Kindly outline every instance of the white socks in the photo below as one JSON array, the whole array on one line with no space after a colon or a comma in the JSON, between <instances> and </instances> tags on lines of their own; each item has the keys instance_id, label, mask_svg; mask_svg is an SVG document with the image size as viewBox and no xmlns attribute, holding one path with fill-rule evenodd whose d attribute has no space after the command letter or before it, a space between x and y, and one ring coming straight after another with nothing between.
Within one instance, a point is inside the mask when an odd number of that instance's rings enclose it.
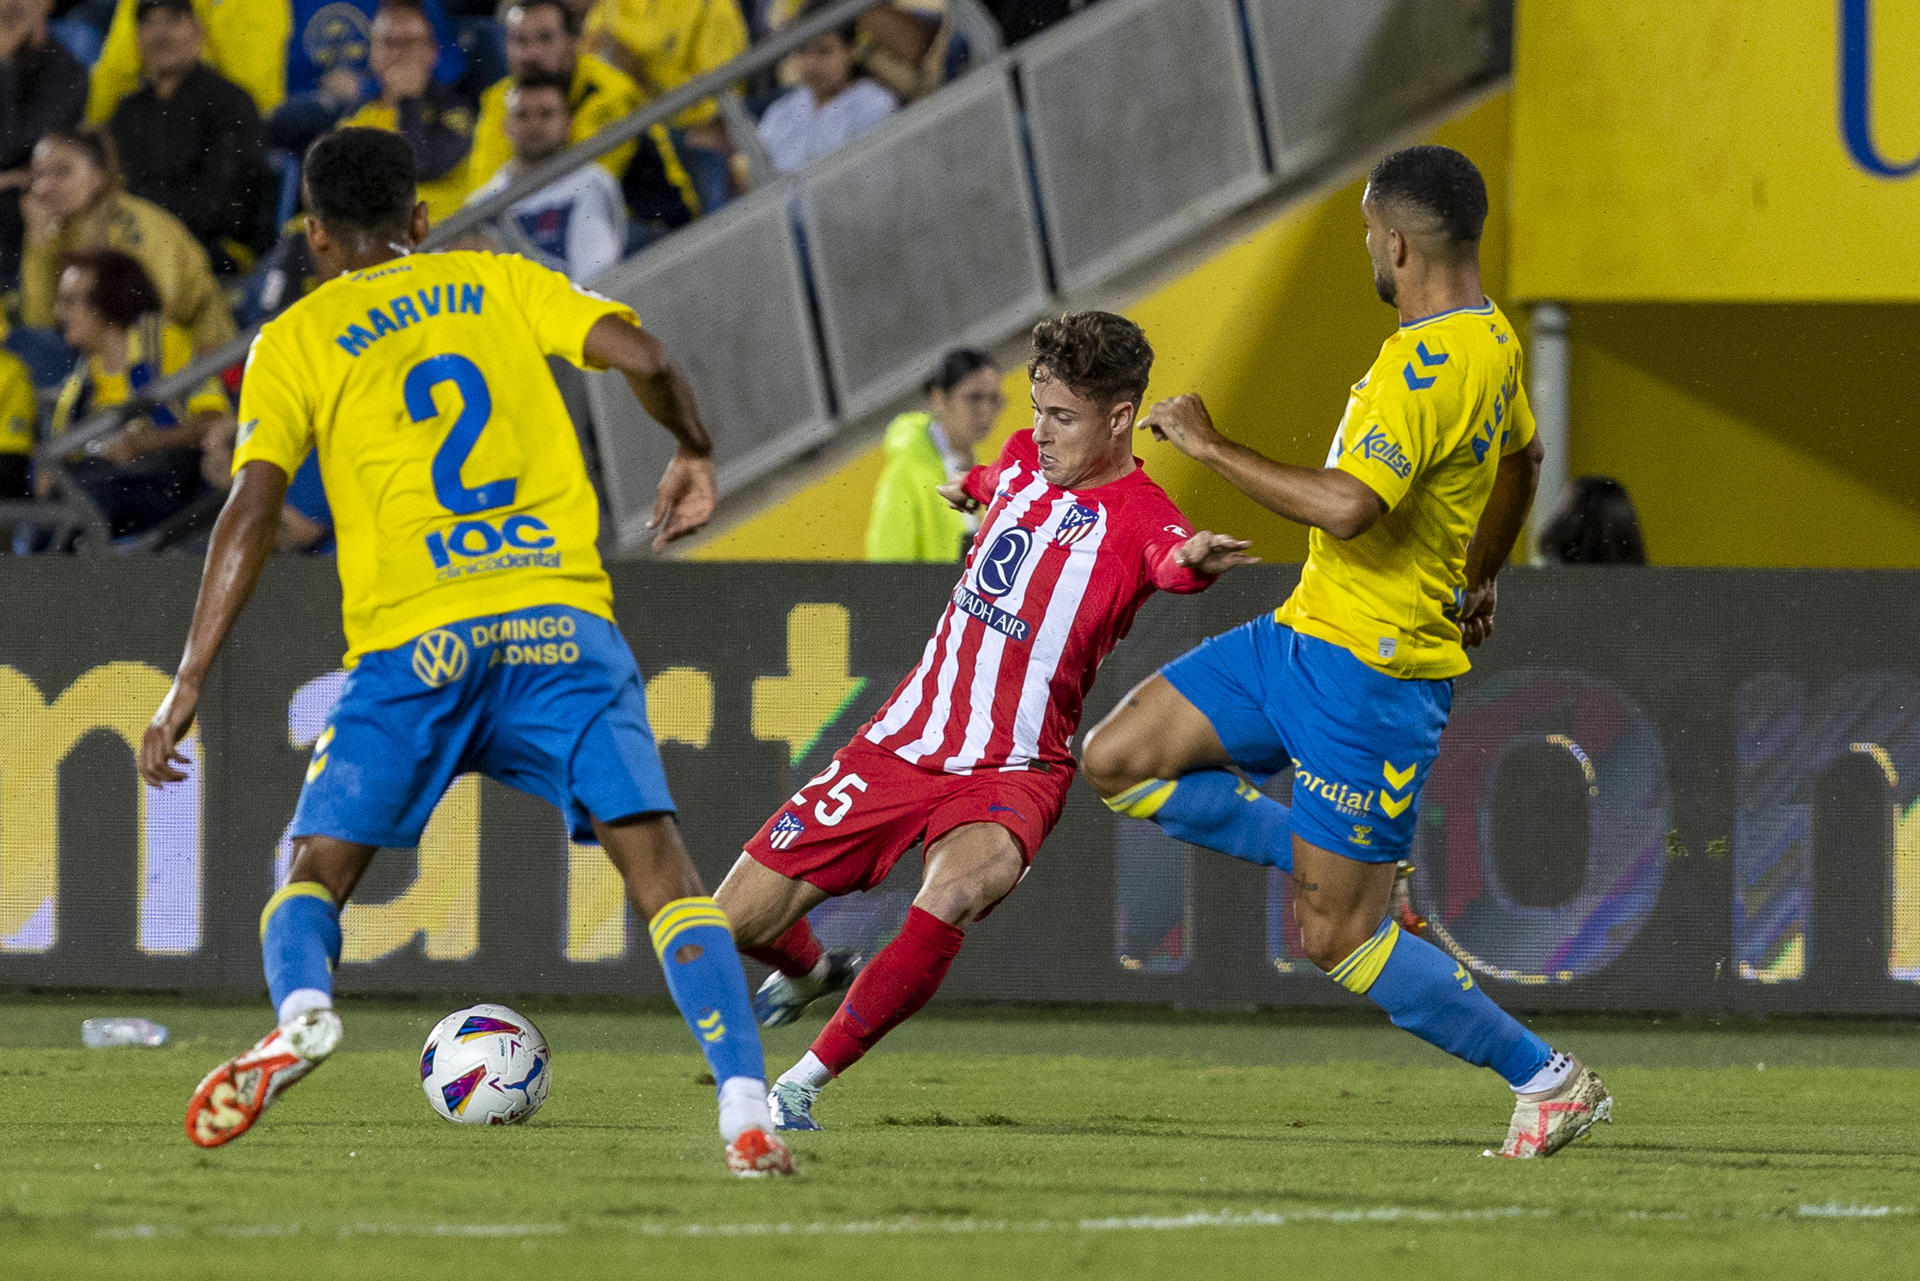
<instances>
[{"instance_id":1,"label":"white socks","mask_svg":"<svg viewBox=\"0 0 1920 1281\"><path fill-rule=\"evenodd\" d=\"M277 1020L280 1027L285 1027L302 1015L314 1010L331 1008L333 1003L330 993L312 988L300 988L290 993L281 1001L277 1010Z\"/></svg>"},{"instance_id":2,"label":"white socks","mask_svg":"<svg viewBox=\"0 0 1920 1281\"><path fill-rule=\"evenodd\" d=\"M771 1134L774 1128L767 1101L767 1089L764 1080L741 1076L730 1078L719 1087L718 1095L720 1132L724 1142L731 1144L740 1134L749 1129L758 1129Z\"/></svg>"},{"instance_id":3,"label":"white socks","mask_svg":"<svg viewBox=\"0 0 1920 1281\"><path fill-rule=\"evenodd\" d=\"M796 1083L812 1090L819 1090L832 1078L832 1074L810 1049L795 1065L780 1076L779 1081L783 1083Z\"/></svg>"},{"instance_id":4,"label":"white socks","mask_svg":"<svg viewBox=\"0 0 1920 1281\"><path fill-rule=\"evenodd\" d=\"M1565 1082L1573 1067L1573 1059L1571 1055L1561 1052L1554 1052L1547 1063L1527 1081L1512 1087L1516 1094L1527 1095L1542 1093L1555 1089Z\"/></svg>"}]
</instances>

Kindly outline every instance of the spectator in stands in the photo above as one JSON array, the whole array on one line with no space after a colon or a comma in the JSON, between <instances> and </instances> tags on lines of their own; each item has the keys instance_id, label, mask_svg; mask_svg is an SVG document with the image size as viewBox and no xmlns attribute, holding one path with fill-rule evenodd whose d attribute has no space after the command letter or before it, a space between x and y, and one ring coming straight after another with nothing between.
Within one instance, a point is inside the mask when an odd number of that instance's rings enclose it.
<instances>
[{"instance_id":1,"label":"spectator in stands","mask_svg":"<svg viewBox=\"0 0 1920 1281\"><path fill-rule=\"evenodd\" d=\"M850 24L807 41L797 53L798 85L769 106L760 122L760 133L777 169L788 174L852 141L898 108L893 94L863 74L855 56L856 27Z\"/></svg>"},{"instance_id":2,"label":"spectator in stands","mask_svg":"<svg viewBox=\"0 0 1920 1281\"><path fill-rule=\"evenodd\" d=\"M261 261L242 309L243 320L248 326L263 323L303 297L319 284L317 269L304 233L304 218L295 216L284 226L274 246Z\"/></svg>"},{"instance_id":3,"label":"spectator in stands","mask_svg":"<svg viewBox=\"0 0 1920 1281\"><path fill-rule=\"evenodd\" d=\"M489 88L482 96L471 165L475 178L493 175L512 158L505 128L506 97L513 81L535 76L558 77L569 83L569 106L573 117L569 145L583 141L644 104L643 92L628 76L593 55L581 52L580 18L563 0L520 0L505 15L509 78ZM676 227L700 213L700 202L665 128L657 126L647 134L650 145L637 153L632 143L612 151L599 162L617 178L626 177L622 187L636 219Z\"/></svg>"},{"instance_id":4,"label":"spectator in stands","mask_svg":"<svg viewBox=\"0 0 1920 1281\"><path fill-rule=\"evenodd\" d=\"M25 499L31 496L31 454L36 445L37 407L31 372L24 362L10 352L0 349L0 501ZM0 555L12 544L10 526L0 522Z\"/></svg>"},{"instance_id":5,"label":"spectator in stands","mask_svg":"<svg viewBox=\"0 0 1920 1281\"><path fill-rule=\"evenodd\" d=\"M1540 541L1541 560L1550 563L1601 565L1646 565L1647 559L1641 531L1630 496L1622 485L1610 477L1593 475L1576 477L1567 487L1562 499L1543 530Z\"/></svg>"},{"instance_id":6,"label":"spectator in stands","mask_svg":"<svg viewBox=\"0 0 1920 1281\"><path fill-rule=\"evenodd\" d=\"M341 127L366 127L398 132L414 152L421 200L426 201L431 219L439 222L456 212L470 189L469 158L474 146L474 115L455 91L432 79L440 48L420 0L381 0L372 28L370 64L379 85L379 97L343 121Z\"/></svg>"},{"instance_id":7,"label":"spectator in stands","mask_svg":"<svg viewBox=\"0 0 1920 1281\"><path fill-rule=\"evenodd\" d=\"M974 450L991 432L1004 406L1000 372L984 352L965 348L949 351L925 386L932 413L905 413L889 424L884 443L885 466L876 489L865 541L866 559L874 562L952 562L961 559L977 520L952 509L935 487L965 475L975 464Z\"/></svg>"},{"instance_id":8,"label":"spectator in stands","mask_svg":"<svg viewBox=\"0 0 1920 1281\"><path fill-rule=\"evenodd\" d=\"M217 273L246 272L269 243L275 182L266 157L261 119L249 94L202 63L202 33L190 0L137 0L137 34L144 75L142 87L121 101L108 126L121 161L126 190L175 214L208 252Z\"/></svg>"},{"instance_id":9,"label":"spectator in stands","mask_svg":"<svg viewBox=\"0 0 1920 1281\"><path fill-rule=\"evenodd\" d=\"M583 283L591 280L624 256L627 239L627 216L618 182L599 165L586 165L514 204L510 211L509 247L520 250ZM473 195L477 201L502 190L533 167L565 148L573 123L567 97L568 83L556 76L531 76L515 83L508 93L505 125L514 158Z\"/></svg>"},{"instance_id":10,"label":"spectator in stands","mask_svg":"<svg viewBox=\"0 0 1920 1281\"><path fill-rule=\"evenodd\" d=\"M50 429L54 441L100 411L127 404L139 390L185 367L193 358L192 342L183 331L161 318L161 293L137 259L108 249L70 256L60 279L57 308L65 339L84 357L59 394ZM216 381L210 380L182 401L159 405L69 461L68 472L102 510L115 537L147 530L187 506L200 491L200 445L205 434L232 421L227 396ZM43 497L52 491L51 476L36 476L36 489Z\"/></svg>"},{"instance_id":11,"label":"spectator in stands","mask_svg":"<svg viewBox=\"0 0 1920 1281\"><path fill-rule=\"evenodd\" d=\"M272 144L297 154L355 110L379 96L379 86L369 67L373 22L378 10L377 0L293 0L293 36L288 51L286 99L273 114L269 130ZM432 26L440 52L433 74L434 82L459 90L468 62L442 0L423 0L421 8Z\"/></svg>"},{"instance_id":12,"label":"spectator in stands","mask_svg":"<svg viewBox=\"0 0 1920 1281\"><path fill-rule=\"evenodd\" d=\"M81 118L87 94L87 71L69 54L50 39L48 31L49 0L0 0L0 281L17 277L24 231L19 203L30 178L29 165L34 145L45 133L74 126Z\"/></svg>"},{"instance_id":13,"label":"spectator in stands","mask_svg":"<svg viewBox=\"0 0 1920 1281\"><path fill-rule=\"evenodd\" d=\"M583 33L588 50L633 78L647 102L743 54L748 46L747 28L737 0L597 0L585 12ZM714 103L709 99L680 113L670 123L685 131L688 143L727 154L732 148Z\"/></svg>"},{"instance_id":14,"label":"spectator in stands","mask_svg":"<svg viewBox=\"0 0 1920 1281\"><path fill-rule=\"evenodd\" d=\"M31 184L22 205L26 234L21 287L21 318L25 325L46 328L55 323L55 297L65 259L70 255L98 249L118 249L137 258L158 289L165 319L189 333L194 348L207 351L235 337L234 320L212 271L206 251L179 220L157 205L122 191L112 140L100 129L84 126L49 134L34 148Z\"/></svg>"},{"instance_id":15,"label":"spectator in stands","mask_svg":"<svg viewBox=\"0 0 1920 1281\"><path fill-rule=\"evenodd\" d=\"M947 0L885 0L860 15L855 26L865 46L863 62L870 76L903 102L910 102L935 90L945 81L946 61L953 36ZM773 0L767 11L768 29L775 32L789 25L803 13L821 7L813 0ZM790 85L798 80L797 63L791 58L782 65L781 83Z\"/></svg>"},{"instance_id":16,"label":"spectator in stands","mask_svg":"<svg viewBox=\"0 0 1920 1281\"><path fill-rule=\"evenodd\" d=\"M246 90L263 118L269 116L285 97L287 48L292 26L291 0L191 0L204 34L205 60L212 69ZM99 59L94 66L86 118L91 123L104 125L124 98L138 89L141 74L136 15L137 0L118 0Z\"/></svg>"}]
</instances>

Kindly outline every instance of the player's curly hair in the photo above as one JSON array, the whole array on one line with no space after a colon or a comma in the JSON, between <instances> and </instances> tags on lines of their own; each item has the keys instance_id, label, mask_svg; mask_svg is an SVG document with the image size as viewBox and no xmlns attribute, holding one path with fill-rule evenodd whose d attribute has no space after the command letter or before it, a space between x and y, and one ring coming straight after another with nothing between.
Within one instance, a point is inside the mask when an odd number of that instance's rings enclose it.
<instances>
[{"instance_id":1,"label":"player's curly hair","mask_svg":"<svg viewBox=\"0 0 1920 1281\"><path fill-rule=\"evenodd\" d=\"M1039 323L1032 332L1029 377L1058 379L1077 395L1107 406L1127 401L1138 407L1147 387L1155 354L1139 326L1122 316L1104 311L1081 311Z\"/></svg>"},{"instance_id":2,"label":"player's curly hair","mask_svg":"<svg viewBox=\"0 0 1920 1281\"><path fill-rule=\"evenodd\" d=\"M1459 151L1439 145L1420 145L1399 150L1386 156L1373 167L1368 176L1369 198L1375 202L1395 204L1418 210L1434 219L1447 240L1464 251L1479 244L1488 212L1488 195L1482 175L1472 161Z\"/></svg>"},{"instance_id":3,"label":"player's curly hair","mask_svg":"<svg viewBox=\"0 0 1920 1281\"><path fill-rule=\"evenodd\" d=\"M411 146L396 132L352 126L321 136L306 152L302 171L308 211L328 228L377 234L404 235L410 225L417 198L416 168Z\"/></svg>"}]
</instances>

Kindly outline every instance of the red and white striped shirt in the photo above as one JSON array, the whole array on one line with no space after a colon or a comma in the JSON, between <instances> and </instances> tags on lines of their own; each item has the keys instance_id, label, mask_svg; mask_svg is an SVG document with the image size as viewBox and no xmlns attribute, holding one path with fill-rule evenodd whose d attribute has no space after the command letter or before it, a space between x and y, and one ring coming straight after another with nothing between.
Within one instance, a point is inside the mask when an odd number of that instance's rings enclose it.
<instances>
[{"instance_id":1,"label":"red and white striped shirt","mask_svg":"<svg viewBox=\"0 0 1920 1281\"><path fill-rule=\"evenodd\" d=\"M919 664L861 732L868 740L915 764L952 773L1074 763L1068 745L1101 662L1130 628L1139 608L1154 590L1196 593L1214 581L1178 563L1174 551L1192 534L1182 513L1142 468L1102 487L1076 491L1053 486L1043 478L1030 430L1013 435L996 464L974 468L964 481L967 493L987 506L961 578Z\"/></svg>"}]
</instances>

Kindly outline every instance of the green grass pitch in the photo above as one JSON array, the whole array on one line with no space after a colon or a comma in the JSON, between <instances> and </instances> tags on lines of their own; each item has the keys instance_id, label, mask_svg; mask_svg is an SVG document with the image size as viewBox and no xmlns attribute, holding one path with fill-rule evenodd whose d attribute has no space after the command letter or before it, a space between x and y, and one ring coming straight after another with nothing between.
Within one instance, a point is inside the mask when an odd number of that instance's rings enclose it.
<instances>
[{"instance_id":1,"label":"green grass pitch","mask_svg":"<svg viewBox=\"0 0 1920 1281\"><path fill-rule=\"evenodd\" d=\"M180 1111L200 1074L265 1030L261 1007L47 996L0 1000L0 1085L9 1118L0 1141L0 1272L9 1277L467 1276L505 1263L553 1277L1068 1277L1500 1278L1916 1277L1920 1258L1920 1026L1884 1023L1543 1020L1541 1031L1598 1066L1617 1095L1617 1123L1548 1162L1480 1160L1502 1136L1511 1098L1503 1086L1370 1019L1006 1009L917 1018L822 1098L823 1134L796 1136L801 1179L751 1182L725 1178L703 1067L679 1021L660 1012L523 1001L556 1050L554 1094L533 1123L510 1129L454 1126L433 1117L416 1084L419 1042L449 1004L346 1003L347 1046L231 1148L203 1153L184 1139ZM84 1051L77 1042L82 1017L146 1010L175 1030L162 1050ZM774 1071L804 1050L818 1019L768 1037Z\"/></svg>"}]
</instances>

